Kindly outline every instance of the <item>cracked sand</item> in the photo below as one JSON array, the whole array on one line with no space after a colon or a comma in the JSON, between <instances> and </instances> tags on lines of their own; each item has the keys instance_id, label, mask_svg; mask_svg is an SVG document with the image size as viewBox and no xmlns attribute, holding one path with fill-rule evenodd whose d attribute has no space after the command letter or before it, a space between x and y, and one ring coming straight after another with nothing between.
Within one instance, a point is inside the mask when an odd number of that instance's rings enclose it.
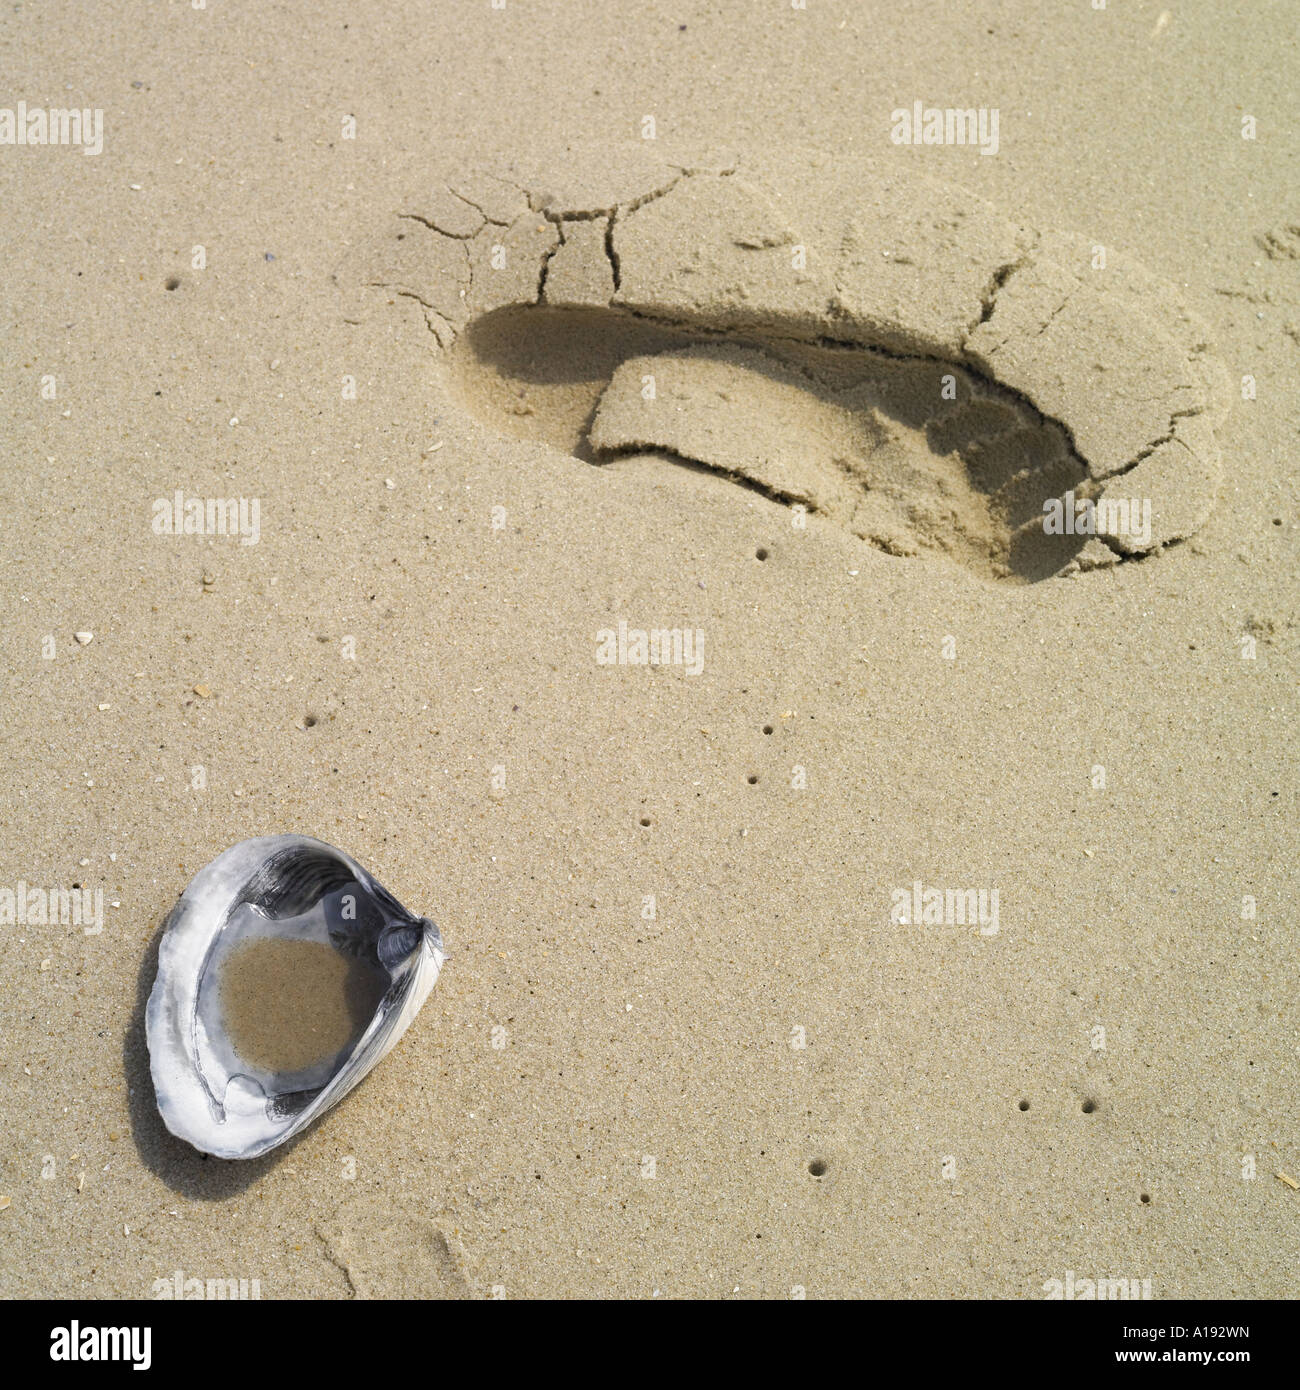
<instances>
[{"instance_id":1,"label":"cracked sand","mask_svg":"<svg viewBox=\"0 0 1300 1390\"><path fill-rule=\"evenodd\" d=\"M1040 579L1151 552L1192 535L1210 515L1219 481L1219 451L1212 427L1226 408L1226 373L1173 288L1111 251L1109 269L1095 271L1085 239L1021 226L966 191L860 161L763 153L696 166L673 165L642 149L616 158L599 148L568 153L551 169L507 167L452 177L402 214L340 274L345 291L364 284L416 301L470 411L500 432L539 439L597 462L648 450L712 470L784 504L796 501L892 555L943 554L988 579ZM1121 495L1151 501L1151 534L1088 541L1044 535L1044 506L1068 491L1102 502L1117 500ZM527 349L532 338L554 356L550 372Z\"/></svg>"}]
</instances>

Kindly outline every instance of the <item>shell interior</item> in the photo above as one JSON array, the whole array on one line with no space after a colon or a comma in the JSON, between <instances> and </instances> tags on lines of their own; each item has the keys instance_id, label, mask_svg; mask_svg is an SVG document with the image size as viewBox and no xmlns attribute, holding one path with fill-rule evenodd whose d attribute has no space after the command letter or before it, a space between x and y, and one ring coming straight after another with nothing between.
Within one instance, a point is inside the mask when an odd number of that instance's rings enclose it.
<instances>
[{"instance_id":1,"label":"shell interior","mask_svg":"<svg viewBox=\"0 0 1300 1390\"><path fill-rule=\"evenodd\" d=\"M350 856L320 841L287 835L247 840L232 847L194 876L168 920L146 1018L150 1061L160 1112L170 1131L204 1152L227 1158L256 1156L282 1143L347 1094L397 1042L431 990L445 956L437 927L411 913Z\"/></svg>"}]
</instances>

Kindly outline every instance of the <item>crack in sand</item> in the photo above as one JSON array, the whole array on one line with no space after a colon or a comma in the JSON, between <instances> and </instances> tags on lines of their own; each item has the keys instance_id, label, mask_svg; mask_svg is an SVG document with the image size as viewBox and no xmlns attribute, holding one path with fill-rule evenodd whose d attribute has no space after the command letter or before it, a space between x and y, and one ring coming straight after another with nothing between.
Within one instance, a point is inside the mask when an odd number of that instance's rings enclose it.
<instances>
[{"instance_id":1,"label":"crack in sand","mask_svg":"<svg viewBox=\"0 0 1300 1390\"><path fill-rule=\"evenodd\" d=\"M428 330L434 337L440 348L445 350L453 344L457 336L451 323L430 304L414 292L392 285L381 282L371 282L373 287L391 290L396 297L410 299L421 306ZM435 319L446 329L446 342L433 321Z\"/></svg>"},{"instance_id":2,"label":"crack in sand","mask_svg":"<svg viewBox=\"0 0 1300 1390\"><path fill-rule=\"evenodd\" d=\"M998 295L1007 284L1013 275L1030 263L1041 242L1041 236L1034 231L1032 243L1019 257L1000 266L994 273L981 297L981 312L965 331L965 337L969 338L976 328L990 320L995 309Z\"/></svg>"},{"instance_id":3,"label":"crack in sand","mask_svg":"<svg viewBox=\"0 0 1300 1390\"><path fill-rule=\"evenodd\" d=\"M457 233L446 228L440 226L433 220L420 214L412 213L399 213L398 217L403 220L409 220L419 223L439 235L460 242L468 242L474 239L481 230L481 226L468 233Z\"/></svg>"},{"instance_id":4,"label":"crack in sand","mask_svg":"<svg viewBox=\"0 0 1300 1390\"><path fill-rule=\"evenodd\" d=\"M680 466L714 475L745 488L783 507L803 506L809 514L822 514L822 508L803 494L789 492L707 459L681 453L651 441L632 443L601 451L602 458L611 461L640 454L652 454Z\"/></svg>"},{"instance_id":5,"label":"crack in sand","mask_svg":"<svg viewBox=\"0 0 1300 1390\"><path fill-rule=\"evenodd\" d=\"M634 198L592 207L554 206L551 195L543 193L526 193L530 210L554 222L598 220L621 212L627 215L667 195L685 178L692 176L684 172L680 172L664 184Z\"/></svg>"},{"instance_id":6,"label":"crack in sand","mask_svg":"<svg viewBox=\"0 0 1300 1390\"><path fill-rule=\"evenodd\" d=\"M1107 485L1133 471L1139 464L1152 455L1162 446L1177 439L1176 421L1185 418L1193 418L1204 413L1203 409L1198 408L1174 412L1170 417L1167 431L1152 441L1122 467L1107 475L1104 481ZM1177 440L1185 448L1183 441Z\"/></svg>"},{"instance_id":7,"label":"crack in sand","mask_svg":"<svg viewBox=\"0 0 1300 1390\"><path fill-rule=\"evenodd\" d=\"M485 208L469 197L450 185L446 185L447 190L450 194L478 212L487 224L498 226L509 226L509 219L492 217Z\"/></svg>"},{"instance_id":8,"label":"crack in sand","mask_svg":"<svg viewBox=\"0 0 1300 1390\"><path fill-rule=\"evenodd\" d=\"M621 274L619 258L614 243L614 235L617 216L617 209L609 215L607 222L604 243L606 257L610 266L615 294L619 290L621 282Z\"/></svg>"},{"instance_id":9,"label":"crack in sand","mask_svg":"<svg viewBox=\"0 0 1300 1390\"><path fill-rule=\"evenodd\" d=\"M559 220L555 223L557 231L557 239L553 245L543 253L537 284L536 300L539 305L545 303L546 282L549 274L551 262L561 247L566 244L563 221Z\"/></svg>"}]
</instances>

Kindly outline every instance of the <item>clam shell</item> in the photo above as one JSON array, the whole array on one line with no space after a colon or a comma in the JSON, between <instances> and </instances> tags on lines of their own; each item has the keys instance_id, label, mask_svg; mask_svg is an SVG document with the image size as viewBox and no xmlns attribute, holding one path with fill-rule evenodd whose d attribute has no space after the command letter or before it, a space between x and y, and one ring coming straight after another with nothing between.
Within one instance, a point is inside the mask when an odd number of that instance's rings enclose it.
<instances>
[{"instance_id":1,"label":"clam shell","mask_svg":"<svg viewBox=\"0 0 1300 1390\"><path fill-rule=\"evenodd\" d=\"M353 858L321 841L294 834L248 839L225 851L193 877L170 915L159 950L158 970L147 1008L146 1026L152 1076L160 1113L170 1132L202 1151L225 1159L260 1156L298 1133L346 1095L396 1045L434 985L444 959L440 934L432 921L409 912ZM363 1030L335 1053L291 1071L273 1071L239 1054L221 989L221 970L236 947L262 939L315 942L330 947L369 973L383 994Z\"/></svg>"}]
</instances>

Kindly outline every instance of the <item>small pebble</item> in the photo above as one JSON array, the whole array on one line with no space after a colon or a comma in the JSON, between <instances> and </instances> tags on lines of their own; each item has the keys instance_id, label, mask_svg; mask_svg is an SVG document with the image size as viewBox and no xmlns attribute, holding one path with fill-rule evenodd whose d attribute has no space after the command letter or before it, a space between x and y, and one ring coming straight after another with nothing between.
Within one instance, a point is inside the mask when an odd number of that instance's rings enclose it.
<instances>
[{"instance_id":1,"label":"small pebble","mask_svg":"<svg viewBox=\"0 0 1300 1390\"><path fill-rule=\"evenodd\" d=\"M204 699L211 698L212 692L210 688L202 684L196 684L192 689L195 694Z\"/></svg>"},{"instance_id":2,"label":"small pebble","mask_svg":"<svg viewBox=\"0 0 1300 1390\"><path fill-rule=\"evenodd\" d=\"M77 642L82 645L87 645L92 641L94 636L93 632L86 630L74 632L74 635Z\"/></svg>"}]
</instances>

